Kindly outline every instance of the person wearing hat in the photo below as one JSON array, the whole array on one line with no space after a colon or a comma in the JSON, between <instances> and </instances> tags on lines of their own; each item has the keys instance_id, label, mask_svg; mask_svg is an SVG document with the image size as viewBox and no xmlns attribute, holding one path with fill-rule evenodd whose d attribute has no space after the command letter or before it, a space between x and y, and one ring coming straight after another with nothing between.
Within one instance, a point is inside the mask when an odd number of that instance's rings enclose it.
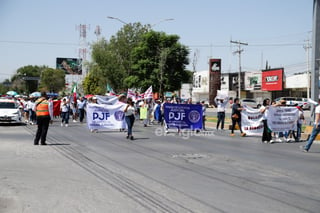
<instances>
[{"instance_id":1,"label":"person wearing hat","mask_svg":"<svg viewBox=\"0 0 320 213\"><path fill-rule=\"evenodd\" d=\"M34 145L38 145L40 140L42 146L43 145L47 145L46 142L46 138L49 125L50 122L52 122L53 114L53 103L48 100L46 92L42 92L40 97L35 103L35 108L37 120L37 130L36 135L34 141Z\"/></svg>"},{"instance_id":2,"label":"person wearing hat","mask_svg":"<svg viewBox=\"0 0 320 213\"><path fill-rule=\"evenodd\" d=\"M315 119L312 131L310 136L305 146L300 146L300 147L304 152L308 152L310 149L313 143L313 142L319 133L320 131L320 97L318 100L318 104L315 109Z\"/></svg>"}]
</instances>

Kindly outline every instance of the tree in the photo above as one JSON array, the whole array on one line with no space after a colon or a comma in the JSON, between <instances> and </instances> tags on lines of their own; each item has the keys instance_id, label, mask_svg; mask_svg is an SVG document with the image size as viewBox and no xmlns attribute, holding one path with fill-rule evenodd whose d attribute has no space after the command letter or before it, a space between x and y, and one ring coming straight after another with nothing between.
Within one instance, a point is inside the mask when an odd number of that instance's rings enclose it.
<instances>
[{"instance_id":1,"label":"tree","mask_svg":"<svg viewBox=\"0 0 320 213\"><path fill-rule=\"evenodd\" d=\"M44 91L53 92L58 92L64 89L65 85L65 73L63 70L50 68L46 68L42 71L41 75L40 86L40 90Z\"/></svg>"},{"instance_id":2,"label":"tree","mask_svg":"<svg viewBox=\"0 0 320 213\"><path fill-rule=\"evenodd\" d=\"M35 66L30 65L19 68L16 73L11 79L12 85L12 89L18 92L19 93L29 94L30 93L38 90L38 83L40 76L41 71L47 67L45 66Z\"/></svg>"},{"instance_id":3,"label":"tree","mask_svg":"<svg viewBox=\"0 0 320 213\"><path fill-rule=\"evenodd\" d=\"M90 72L88 74L85 78L82 84L83 84L84 93L87 94L98 94L102 95L105 94L106 90L106 80L105 78L101 78L101 70L97 64L96 65L90 64L89 67Z\"/></svg>"},{"instance_id":4,"label":"tree","mask_svg":"<svg viewBox=\"0 0 320 213\"><path fill-rule=\"evenodd\" d=\"M189 62L187 57L189 53L187 47L179 43L179 37L176 35L167 35L162 32L151 31L143 35L140 45L135 48L133 52L133 63L131 76L125 79L126 84L132 87L140 88L143 90L147 89L152 84L155 92L174 91L181 88L181 82L189 82L190 74L184 69Z\"/></svg>"},{"instance_id":5,"label":"tree","mask_svg":"<svg viewBox=\"0 0 320 213\"><path fill-rule=\"evenodd\" d=\"M92 45L92 55L93 63L98 65L102 73L95 73L99 75L99 79L104 78L106 82L110 84L112 88L116 91L122 91L127 90L128 86L124 80L130 76L132 71L132 50L139 45L142 37L149 29L149 25L144 25L144 26L139 23L125 24L121 29L116 35L111 37L109 42L103 39L99 41Z\"/></svg>"}]
</instances>

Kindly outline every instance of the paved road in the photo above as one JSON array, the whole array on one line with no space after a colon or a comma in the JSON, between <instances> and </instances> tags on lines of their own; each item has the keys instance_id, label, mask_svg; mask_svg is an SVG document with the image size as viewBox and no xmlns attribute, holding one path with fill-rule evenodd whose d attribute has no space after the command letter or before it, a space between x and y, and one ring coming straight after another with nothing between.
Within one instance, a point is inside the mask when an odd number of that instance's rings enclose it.
<instances>
[{"instance_id":1,"label":"paved road","mask_svg":"<svg viewBox=\"0 0 320 213\"><path fill-rule=\"evenodd\" d=\"M144 128L138 121L133 129L136 139L132 141L125 139L125 132L109 131L90 133L85 124L71 123L69 127L63 129L57 120L49 129L48 138L48 146L33 146L32 141L36 126L0 126L0 212L29 213L60 212L211 212L319 212L320 202L319 168L320 152L320 145L315 144L309 153L304 153L299 150L300 143L286 143L264 144L257 137L228 137L228 131L211 130L197 135L193 132L182 132L182 135L173 130L167 134L157 125Z\"/></svg>"}]
</instances>

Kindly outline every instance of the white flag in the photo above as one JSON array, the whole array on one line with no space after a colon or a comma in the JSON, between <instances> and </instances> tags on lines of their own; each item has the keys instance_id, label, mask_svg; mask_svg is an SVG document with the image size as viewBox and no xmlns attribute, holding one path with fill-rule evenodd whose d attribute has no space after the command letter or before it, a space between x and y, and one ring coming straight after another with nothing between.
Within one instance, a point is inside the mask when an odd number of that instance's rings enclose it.
<instances>
[{"instance_id":1,"label":"white flag","mask_svg":"<svg viewBox=\"0 0 320 213\"><path fill-rule=\"evenodd\" d=\"M136 94L132 89L128 89L127 96L128 99L129 97L132 98L133 101L135 102L137 98L136 99Z\"/></svg>"},{"instance_id":2,"label":"white flag","mask_svg":"<svg viewBox=\"0 0 320 213\"><path fill-rule=\"evenodd\" d=\"M145 91L144 95L144 99L152 99L153 98L152 85Z\"/></svg>"}]
</instances>

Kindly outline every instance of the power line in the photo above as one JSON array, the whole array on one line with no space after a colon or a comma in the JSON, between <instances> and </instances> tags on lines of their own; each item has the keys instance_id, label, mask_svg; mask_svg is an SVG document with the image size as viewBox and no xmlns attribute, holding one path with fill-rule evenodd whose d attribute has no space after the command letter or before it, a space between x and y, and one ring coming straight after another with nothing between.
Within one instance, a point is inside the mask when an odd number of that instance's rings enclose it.
<instances>
[{"instance_id":1,"label":"power line","mask_svg":"<svg viewBox=\"0 0 320 213\"><path fill-rule=\"evenodd\" d=\"M65 46L78 46L78 44L72 43L55 42L41 42L25 41L16 41L4 40L0 40L0 43L6 43L19 44L23 44L40 45L48 45Z\"/></svg>"}]
</instances>

